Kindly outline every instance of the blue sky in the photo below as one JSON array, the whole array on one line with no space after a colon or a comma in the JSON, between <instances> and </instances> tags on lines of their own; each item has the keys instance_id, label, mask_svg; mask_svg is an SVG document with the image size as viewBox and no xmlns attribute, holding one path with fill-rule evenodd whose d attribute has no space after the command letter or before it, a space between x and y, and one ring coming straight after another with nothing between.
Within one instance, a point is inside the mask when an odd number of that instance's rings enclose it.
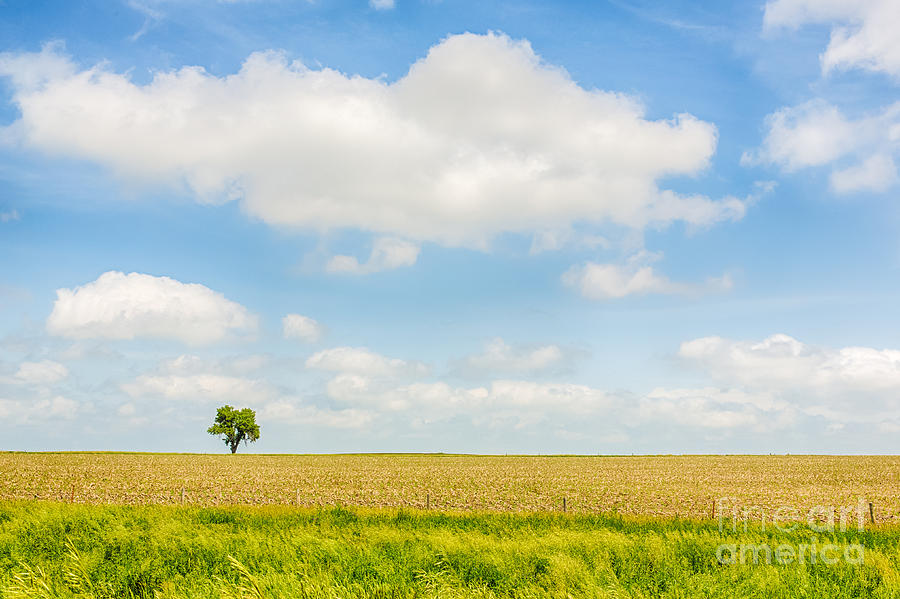
<instances>
[{"instance_id":1,"label":"blue sky","mask_svg":"<svg viewBox=\"0 0 900 599\"><path fill-rule=\"evenodd\" d=\"M900 416L898 159L900 155L900 41L900 8L889 0L859 3L801 0L723 3L572 2L510 3L401 0L391 2L154 0L114 2L5 2L0 6L0 417L13 424L3 448L221 451L223 444L203 432L222 403L256 408L263 432L257 452L422 451L565 453L748 452L896 453Z\"/></svg>"}]
</instances>

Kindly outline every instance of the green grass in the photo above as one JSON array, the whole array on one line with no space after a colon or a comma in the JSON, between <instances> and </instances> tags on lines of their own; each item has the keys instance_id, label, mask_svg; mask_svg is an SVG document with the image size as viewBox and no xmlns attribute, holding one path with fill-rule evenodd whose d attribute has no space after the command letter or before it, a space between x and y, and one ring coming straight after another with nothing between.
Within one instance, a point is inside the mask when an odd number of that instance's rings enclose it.
<instances>
[{"instance_id":1,"label":"green grass","mask_svg":"<svg viewBox=\"0 0 900 599\"><path fill-rule=\"evenodd\" d=\"M75 505L42 502L0 502L0 597L159 598L233 598L326 597L330 598L485 597L900 597L900 528L883 527L865 531L817 535L819 543L859 543L865 547L865 564L721 565L715 557L720 543L766 543L771 545L808 543L812 533L807 527L790 534L755 527L745 533L720 533L716 522L627 518L611 515L433 513L408 511L229 507L225 508Z\"/></svg>"}]
</instances>

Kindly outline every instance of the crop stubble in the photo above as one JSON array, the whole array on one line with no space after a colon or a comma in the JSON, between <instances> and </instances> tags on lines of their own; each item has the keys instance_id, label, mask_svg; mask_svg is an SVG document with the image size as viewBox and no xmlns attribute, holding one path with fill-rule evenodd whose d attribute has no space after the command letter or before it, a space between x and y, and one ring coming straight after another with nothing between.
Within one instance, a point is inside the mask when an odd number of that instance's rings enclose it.
<instances>
[{"instance_id":1,"label":"crop stubble","mask_svg":"<svg viewBox=\"0 0 900 599\"><path fill-rule=\"evenodd\" d=\"M468 456L444 455L236 455L63 453L0 453L0 499L31 499L120 504L176 504L182 502L193 505L263 504L338 505L395 508L425 508L427 496L431 509L529 512L560 510L565 496L569 512L609 512L656 517L711 518L715 500L729 496L732 504L761 507L770 514L783 505L803 512L814 506L854 506L861 496L875 505L879 523L900 519L900 456Z\"/></svg>"}]
</instances>

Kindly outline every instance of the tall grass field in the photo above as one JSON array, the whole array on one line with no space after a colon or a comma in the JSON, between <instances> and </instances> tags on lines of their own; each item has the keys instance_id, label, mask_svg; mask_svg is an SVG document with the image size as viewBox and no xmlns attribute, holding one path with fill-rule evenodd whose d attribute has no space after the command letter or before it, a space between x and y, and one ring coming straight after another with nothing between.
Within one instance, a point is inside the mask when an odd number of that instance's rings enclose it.
<instances>
[{"instance_id":1,"label":"tall grass field","mask_svg":"<svg viewBox=\"0 0 900 599\"><path fill-rule=\"evenodd\" d=\"M900 531L892 528L818 536L818 543L858 544L865 548L864 564L768 563L721 564L716 551L721 544L809 544L809 530L792 533L763 532L757 527L721 532L715 522L640 519L614 516L547 514L452 514L344 508L310 509L279 507L184 508L168 506L111 506L58 504L43 502L8 502L0 505L0 562L2 597L157 598L288 597L371 598L406 597L891 597L900 593Z\"/></svg>"}]
</instances>

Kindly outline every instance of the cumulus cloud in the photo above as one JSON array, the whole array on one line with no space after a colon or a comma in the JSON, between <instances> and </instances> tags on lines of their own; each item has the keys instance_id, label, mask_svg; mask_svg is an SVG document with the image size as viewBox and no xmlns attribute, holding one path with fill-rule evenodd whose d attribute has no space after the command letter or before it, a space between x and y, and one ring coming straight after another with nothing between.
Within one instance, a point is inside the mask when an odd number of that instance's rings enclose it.
<instances>
[{"instance_id":1,"label":"cumulus cloud","mask_svg":"<svg viewBox=\"0 0 900 599\"><path fill-rule=\"evenodd\" d=\"M325 409L310 405L305 405L300 401L284 398L266 404L259 414L261 423L268 421L296 425L304 425L318 428L361 429L370 425L375 420L375 415L369 411L356 409L341 409L337 410Z\"/></svg>"},{"instance_id":2,"label":"cumulus cloud","mask_svg":"<svg viewBox=\"0 0 900 599\"><path fill-rule=\"evenodd\" d=\"M251 373L263 367L269 361L265 355L248 355L212 358L189 354L184 354L173 358L161 360L154 369L119 385L120 389L134 399L140 398L171 401L200 403L220 401L233 404L258 406L278 396L277 390L263 378L248 378Z\"/></svg>"},{"instance_id":3,"label":"cumulus cloud","mask_svg":"<svg viewBox=\"0 0 900 599\"><path fill-rule=\"evenodd\" d=\"M900 350L859 347L832 348L809 345L784 334L776 334L760 341L738 341L715 337L705 337L682 343L678 356L701 367L720 383L771 393L785 401L789 401L806 414L848 422L900 422L900 403L895 392L900 386Z\"/></svg>"},{"instance_id":4,"label":"cumulus cloud","mask_svg":"<svg viewBox=\"0 0 900 599\"><path fill-rule=\"evenodd\" d=\"M612 299L634 294L660 293L665 294L677 292L677 286L664 276L657 274L652 266L644 266L636 269L614 264L601 264L588 262L583 265L572 267L561 276L565 284L575 288L584 296L590 299Z\"/></svg>"},{"instance_id":5,"label":"cumulus cloud","mask_svg":"<svg viewBox=\"0 0 900 599\"><path fill-rule=\"evenodd\" d=\"M543 383L521 380L495 380L486 386L455 386L443 381L420 382L416 381L429 373L421 363L383 357L370 351L351 348L337 348L318 353L308 360L307 366L335 372L335 376L326 385L326 397L340 404L390 417L414 426L459 417L467 418L475 425L500 426L506 424L521 427L549 419L556 420L568 418L574 415L597 414L613 405L617 401L614 396L584 385L565 383ZM478 367L500 367L522 371L547 368L563 359L563 352L554 346L527 349L510 347L501 340L495 340L482 356L473 356Z\"/></svg>"},{"instance_id":6,"label":"cumulus cloud","mask_svg":"<svg viewBox=\"0 0 900 599\"><path fill-rule=\"evenodd\" d=\"M244 405L259 405L274 396L274 391L268 384L262 381L211 373L198 374L142 374L132 381L121 385L121 389L133 398L151 398L169 400L195 402L219 402Z\"/></svg>"},{"instance_id":7,"label":"cumulus cloud","mask_svg":"<svg viewBox=\"0 0 900 599\"><path fill-rule=\"evenodd\" d=\"M213 359L187 354L161 361L155 370L138 376L120 385L120 389L133 399L191 403L195 404L226 403L238 406L250 406L256 409L261 422L276 422L285 424L332 428L360 429L372 423L377 415L369 411L352 408L334 410L312 405L288 394L265 379L242 376L266 363L265 356L244 356ZM119 415L130 419L132 423L143 423L147 418L134 418L138 410L134 403L125 403L118 411Z\"/></svg>"},{"instance_id":8,"label":"cumulus cloud","mask_svg":"<svg viewBox=\"0 0 900 599\"><path fill-rule=\"evenodd\" d=\"M645 393L614 391L572 382L496 378L483 385L461 385L411 375L403 360L394 363L393 368L369 366L361 359L333 360L326 369L336 373L325 387L325 396L336 404L369 413L385 427L415 427L447 421L468 421L472 426L515 429L554 425L570 432L593 426L597 436L625 430L672 430L695 431L699 434L740 435L766 434L807 424L829 430L849 424L881 430L900 425L900 399L895 394L900 385L900 350L859 347L832 348L809 345L781 333L759 341L736 341L718 337L705 337L684 342L677 353L681 359L707 372L712 383L696 387L659 387ZM556 351L528 351L495 339L478 358L492 368L541 368L558 360Z\"/></svg>"},{"instance_id":9,"label":"cumulus cloud","mask_svg":"<svg viewBox=\"0 0 900 599\"><path fill-rule=\"evenodd\" d=\"M588 262L572 267L561 276L563 283L575 289L588 299L599 300L619 299L631 295L661 294L670 295L694 295L710 292L726 291L731 289L732 283L730 276L726 274L720 277L710 278L701 284L674 282L664 275L657 272L653 266L642 263L642 260L635 260L625 265Z\"/></svg>"},{"instance_id":10,"label":"cumulus cloud","mask_svg":"<svg viewBox=\"0 0 900 599\"><path fill-rule=\"evenodd\" d=\"M831 187L836 192L843 193L863 190L884 191L897 182L896 158L900 151L900 101L873 114L850 120L836 107L822 100L813 100L797 106L782 108L766 118L766 137L761 148L754 152L745 153L741 161L746 165L760 163L775 164L790 172L811 167L832 166Z\"/></svg>"},{"instance_id":11,"label":"cumulus cloud","mask_svg":"<svg viewBox=\"0 0 900 599\"><path fill-rule=\"evenodd\" d=\"M395 0L369 0L369 5L376 10L390 10L395 8Z\"/></svg>"},{"instance_id":12,"label":"cumulus cloud","mask_svg":"<svg viewBox=\"0 0 900 599\"><path fill-rule=\"evenodd\" d=\"M16 221L20 219L20 215L17 210L14 209L9 211L4 212L0 212L0 223L5 223L13 221Z\"/></svg>"},{"instance_id":13,"label":"cumulus cloud","mask_svg":"<svg viewBox=\"0 0 900 599\"><path fill-rule=\"evenodd\" d=\"M871 156L859 164L835 171L830 176L831 187L838 193L845 193L864 190L882 192L887 190L897 182L897 169L893 159L889 156L882 154L877 154Z\"/></svg>"},{"instance_id":14,"label":"cumulus cloud","mask_svg":"<svg viewBox=\"0 0 900 599\"><path fill-rule=\"evenodd\" d=\"M646 422L661 422L705 429L747 429L757 431L767 431L790 426L795 420L795 410L789 403L779 399L769 392L749 393L741 390L706 387L704 388L656 388L638 401L636 420Z\"/></svg>"},{"instance_id":15,"label":"cumulus cloud","mask_svg":"<svg viewBox=\"0 0 900 599\"><path fill-rule=\"evenodd\" d=\"M315 343L321 339L324 334L324 327L315 320L309 317L297 314L288 314L282 318L282 334L285 339L297 339L309 343Z\"/></svg>"},{"instance_id":16,"label":"cumulus cloud","mask_svg":"<svg viewBox=\"0 0 900 599\"><path fill-rule=\"evenodd\" d=\"M417 376L427 374L428 368L420 362L403 360L398 358L390 358L371 351L366 348L338 347L319 351L308 358L305 364L307 368L328 371L380 377Z\"/></svg>"},{"instance_id":17,"label":"cumulus cloud","mask_svg":"<svg viewBox=\"0 0 900 599\"><path fill-rule=\"evenodd\" d=\"M864 391L896 389L900 383L900 350L848 347L839 349L811 346L784 334L777 334L760 341L735 341L717 337L705 337L682 343L678 355L699 364L717 379L752 385L783 389L817 389L824 393L841 393L849 390Z\"/></svg>"},{"instance_id":18,"label":"cumulus cloud","mask_svg":"<svg viewBox=\"0 0 900 599\"><path fill-rule=\"evenodd\" d=\"M77 68L73 62L63 54L64 46L62 42L57 41L45 44L40 53L25 53L21 54L9 53L0 53L0 75L10 78L13 87L24 92L32 91L38 89L49 81L67 79L75 75Z\"/></svg>"},{"instance_id":19,"label":"cumulus cloud","mask_svg":"<svg viewBox=\"0 0 900 599\"><path fill-rule=\"evenodd\" d=\"M894 0L860 0L849 2L842 0L771 0L766 4L764 16L764 27L768 32L786 28L794 29L807 24L830 24L832 28L829 44L820 58L823 74L835 70L858 69L884 73L900 78L900 38L896 35L900 27L900 5Z\"/></svg>"},{"instance_id":20,"label":"cumulus cloud","mask_svg":"<svg viewBox=\"0 0 900 599\"><path fill-rule=\"evenodd\" d=\"M120 388L131 397L188 402L209 402L220 401L233 404L258 406L277 397L277 390L263 378L247 378L249 374L265 365L267 361L266 356L252 355L215 358L207 358L191 354L184 354L174 358L161 360L154 370L140 375L128 382L121 384Z\"/></svg>"},{"instance_id":21,"label":"cumulus cloud","mask_svg":"<svg viewBox=\"0 0 900 599\"><path fill-rule=\"evenodd\" d=\"M598 436L610 424L631 429L664 424L669 428L674 425L691 430L746 431L770 431L791 426L795 421L796 411L792 405L769 393L712 388L682 389L657 388L642 397L610 392L585 385L569 383L544 383L522 380L496 380L486 386L458 387L442 382L419 383L391 386L388 382L358 375L341 374L328 383L326 394L335 401L395 418L406 417L413 423L434 423L462 417L477 426L523 428L550 423L577 425L592 423Z\"/></svg>"},{"instance_id":22,"label":"cumulus cloud","mask_svg":"<svg viewBox=\"0 0 900 599\"><path fill-rule=\"evenodd\" d=\"M38 362L23 362L19 367L12 379L16 382L20 382L25 384L44 385L56 383L68 377L69 372L66 366L57 362L50 360L45 360Z\"/></svg>"},{"instance_id":23,"label":"cumulus cloud","mask_svg":"<svg viewBox=\"0 0 900 599\"><path fill-rule=\"evenodd\" d=\"M475 424L514 421L518 427L563 415L596 415L612 406L616 400L614 396L588 386L565 383L539 383L528 381L504 380L495 381L486 387L455 387L443 382L417 383L395 386L361 375L341 374L328 383L327 390L328 396L336 401L380 411L409 413L418 420L435 421L460 416L470 418Z\"/></svg>"},{"instance_id":24,"label":"cumulus cloud","mask_svg":"<svg viewBox=\"0 0 900 599\"><path fill-rule=\"evenodd\" d=\"M369 258L365 263L361 264L356 257L347 255L337 255L332 257L326 265L327 272L362 275L409 266L416 264L420 249L418 245L404 240L393 238L379 238L374 241Z\"/></svg>"},{"instance_id":25,"label":"cumulus cloud","mask_svg":"<svg viewBox=\"0 0 900 599\"><path fill-rule=\"evenodd\" d=\"M201 373L234 374L242 375L262 368L268 361L268 356L255 354L226 357L211 359L189 354L184 354L174 358L162 360L157 367L158 372L166 374L197 374Z\"/></svg>"},{"instance_id":26,"label":"cumulus cloud","mask_svg":"<svg viewBox=\"0 0 900 599\"><path fill-rule=\"evenodd\" d=\"M510 345L501 338L495 338L486 343L481 353L469 356L460 361L457 370L463 374L474 375L505 373L534 375L560 371L569 365L573 357L571 353L554 344L542 346Z\"/></svg>"},{"instance_id":27,"label":"cumulus cloud","mask_svg":"<svg viewBox=\"0 0 900 599\"><path fill-rule=\"evenodd\" d=\"M549 229L535 232L528 254L535 255L549 251L554 251L569 247L594 249L598 247L603 248L610 248L610 241L604 237L597 235L577 232L571 228L564 228L560 229Z\"/></svg>"},{"instance_id":28,"label":"cumulus cloud","mask_svg":"<svg viewBox=\"0 0 900 599\"><path fill-rule=\"evenodd\" d=\"M0 420L19 425L44 423L49 420L62 419L73 419L79 411L79 403L61 396L57 396L50 399L43 399L35 401L0 399Z\"/></svg>"},{"instance_id":29,"label":"cumulus cloud","mask_svg":"<svg viewBox=\"0 0 900 599\"><path fill-rule=\"evenodd\" d=\"M742 157L743 164L763 163L776 164L788 172L810 167L831 166L830 185L837 194L861 191L883 192L894 186L898 180L896 161L900 152L900 101L873 113L850 119L838 108L819 98L797 106L782 108L766 118L767 135L762 148ZM770 0L765 7L764 28L769 32L815 23L831 25L830 43L820 56L823 75L835 70L856 69L885 73L896 78L900 76L900 38L896 35L900 22L900 4L893 0L862 0L858 2L843 2L839 0Z\"/></svg>"},{"instance_id":30,"label":"cumulus cloud","mask_svg":"<svg viewBox=\"0 0 900 599\"><path fill-rule=\"evenodd\" d=\"M767 134L762 148L755 154L744 154L743 161L751 164L757 161L778 164L788 171L795 171L805 167L825 165L855 150L877 131L873 127L874 123L866 123L867 127L857 127L846 119L838 108L821 100L813 100L797 106L783 108L766 117ZM868 135L859 135L864 128Z\"/></svg>"},{"instance_id":31,"label":"cumulus cloud","mask_svg":"<svg viewBox=\"0 0 900 599\"><path fill-rule=\"evenodd\" d=\"M656 185L662 177L697 174L708 165L717 143L716 127L685 113L666 120L649 120L638 100L623 94L580 87L562 68L544 62L527 42L494 33L453 35L439 42L397 82L347 75L328 68L312 69L272 51L252 54L237 73L219 78L196 66L157 74L143 86L102 64L83 70L51 44L38 53L7 53L0 56L0 74L9 77L21 117L11 128L24 146L47 153L91 160L133 180L186 184L201 202L240 199L246 212L271 224L317 229L348 227L415 240L483 247L494 234L563 228L574 222L609 223L637 229L679 221L702 226L743 217L744 203L732 198L721 202L699 195L682 195Z\"/></svg>"},{"instance_id":32,"label":"cumulus cloud","mask_svg":"<svg viewBox=\"0 0 900 599\"><path fill-rule=\"evenodd\" d=\"M579 414L595 413L610 406L612 402L612 394L584 385L568 383L540 383L529 381L501 380L491 383L489 400L504 407L521 408L542 408L572 412Z\"/></svg>"},{"instance_id":33,"label":"cumulus cloud","mask_svg":"<svg viewBox=\"0 0 900 599\"><path fill-rule=\"evenodd\" d=\"M173 339L190 344L207 344L225 339L231 335L253 333L257 327L257 318L241 305L202 285L183 283L168 277L158 277L145 274L109 271L100 276L97 280L75 288L57 290L57 298L46 324L48 333L74 339L100 338L115 339L131 339L143 337Z\"/></svg>"},{"instance_id":34,"label":"cumulus cloud","mask_svg":"<svg viewBox=\"0 0 900 599\"><path fill-rule=\"evenodd\" d=\"M595 427L589 438L623 434L621 429L676 425L682 428L701 431L769 431L794 425L797 413L792 403L772 391L709 387L690 389L658 388L644 395L602 389L579 383L496 378L484 385L456 385L440 380L414 380L407 362L397 360L389 367L367 354L364 359L338 348L341 352L317 354L311 361L337 374L326 384L325 394L332 402L369 414L384 426L416 427L453 420L464 420L477 427L520 429L549 425L561 427L570 434L569 428ZM473 366L485 370L543 371L565 359L565 354L556 346L526 348L507 345L502 339L495 339L487 345L483 354L472 356Z\"/></svg>"}]
</instances>

